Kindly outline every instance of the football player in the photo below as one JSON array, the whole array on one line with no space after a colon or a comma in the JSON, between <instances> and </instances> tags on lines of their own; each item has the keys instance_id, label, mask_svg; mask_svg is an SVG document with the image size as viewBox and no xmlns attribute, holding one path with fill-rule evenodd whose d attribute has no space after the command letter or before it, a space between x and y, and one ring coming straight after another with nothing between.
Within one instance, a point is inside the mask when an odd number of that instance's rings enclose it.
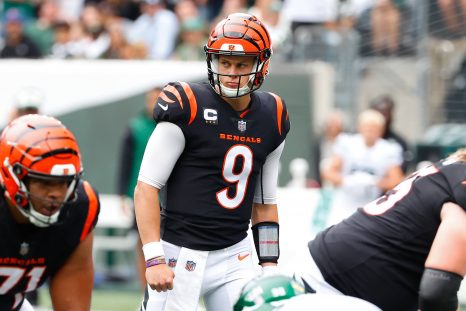
<instances>
[{"instance_id":1,"label":"football player","mask_svg":"<svg viewBox=\"0 0 466 311\"><path fill-rule=\"evenodd\" d=\"M33 291L49 279L50 293L54 310L89 310L93 283L92 234L99 212L99 201L97 193L88 182L81 180L82 168L80 151L74 136L61 122L54 118L40 115L25 115L10 122L0 135L0 183L1 187L0 206L0 288L0 310L29 311L33 309L24 296L28 292Z\"/></svg>"},{"instance_id":2,"label":"football player","mask_svg":"<svg viewBox=\"0 0 466 311\"><path fill-rule=\"evenodd\" d=\"M285 102L275 94L258 91L266 75L272 51L269 34L262 22L252 15L235 13L230 15L215 26L205 47L207 62L209 83L169 83L163 90L154 109L154 117L158 124L147 144L135 192L136 216L146 262L146 277L149 287L141 308L145 310L195 310L200 296L203 296L207 310L231 310L242 287L255 273L247 232L251 219L253 236L259 261L264 272L274 270L279 257L279 230L276 199L276 193L279 161L290 125Z\"/></svg>"},{"instance_id":3,"label":"football player","mask_svg":"<svg viewBox=\"0 0 466 311\"><path fill-rule=\"evenodd\" d=\"M338 311L342 310L349 311L381 311L377 307L359 298L340 295L317 294L310 288L308 288L298 280L284 275L278 275L265 276L259 277L250 281L243 289L240 296L234 306L233 311L300 311L317 310Z\"/></svg>"},{"instance_id":4,"label":"football player","mask_svg":"<svg viewBox=\"0 0 466 311\"><path fill-rule=\"evenodd\" d=\"M457 292L466 271L466 149L461 149L446 159L415 172L386 194L361 208L349 218L323 231L308 245L311 255L307 267L311 277L303 278L318 292L330 292L358 297L374 304L385 311L407 310L436 311L453 311L458 309Z\"/></svg>"}]
</instances>

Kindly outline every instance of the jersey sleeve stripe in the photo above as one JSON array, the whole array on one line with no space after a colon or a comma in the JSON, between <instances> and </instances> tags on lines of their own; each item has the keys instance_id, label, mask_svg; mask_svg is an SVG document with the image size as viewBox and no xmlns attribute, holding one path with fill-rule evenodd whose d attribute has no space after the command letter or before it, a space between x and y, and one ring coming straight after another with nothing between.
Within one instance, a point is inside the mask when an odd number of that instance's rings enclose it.
<instances>
[{"instance_id":1,"label":"jersey sleeve stripe","mask_svg":"<svg viewBox=\"0 0 466 311\"><path fill-rule=\"evenodd\" d=\"M192 123L194 120L196 116L197 112L197 102L194 94L191 88L188 83L184 82L180 82L188 98L189 103L190 107L190 118L188 124L188 125Z\"/></svg>"},{"instance_id":2,"label":"jersey sleeve stripe","mask_svg":"<svg viewBox=\"0 0 466 311\"><path fill-rule=\"evenodd\" d=\"M159 95L161 99L168 103L174 103L175 101L169 98L168 97L164 91Z\"/></svg>"},{"instance_id":3,"label":"jersey sleeve stripe","mask_svg":"<svg viewBox=\"0 0 466 311\"><path fill-rule=\"evenodd\" d=\"M171 93L177 98L178 102L180 105L183 110L183 103L181 98L181 94L179 92L175 87L171 85L167 85L164 89L164 91Z\"/></svg>"},{"instance_id":4,"label":"jersey sleeve stripe","mask_svg":"<svg viewBox=\"0 0 466 311\"><path fill-rule=\"evenodd\" d=\"M278 131L281 136L282 133L282 119L283 105L282 101L280 97L273 93L270 93L275 99L277 106L277 121Z\"/></svg>"},{"instance_id":5,"label":"jersey sleeve stripe","mask_svg":"<svg viewBox=\"0 0 466 311\"><path fill-rule=\"evenodd\" d=\"M83 184L86 193L89 199L89 208L87 217L81 234L80 241L82 241L88 234L95 220L97 214L98 206L98 200L96 194L88 182L84 181Z\"/></svg>"}]
</instances>

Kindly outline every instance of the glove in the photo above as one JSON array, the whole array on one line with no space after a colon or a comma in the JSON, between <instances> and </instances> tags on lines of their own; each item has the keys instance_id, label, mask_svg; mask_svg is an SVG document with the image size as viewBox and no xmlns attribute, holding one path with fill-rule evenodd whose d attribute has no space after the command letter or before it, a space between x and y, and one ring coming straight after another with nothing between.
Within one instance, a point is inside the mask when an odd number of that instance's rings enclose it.
<instances>
[{"instance_id":1,"label":"glove","mask_svg":"<svg viewBox=\"0 0 466 311\"><path fill-rule=\"evenodd\" d=\"M268 276L280 274L280 272L277 265L268 265L266 266L262 266L262 276Z\"/></svg>"}]
</instances>

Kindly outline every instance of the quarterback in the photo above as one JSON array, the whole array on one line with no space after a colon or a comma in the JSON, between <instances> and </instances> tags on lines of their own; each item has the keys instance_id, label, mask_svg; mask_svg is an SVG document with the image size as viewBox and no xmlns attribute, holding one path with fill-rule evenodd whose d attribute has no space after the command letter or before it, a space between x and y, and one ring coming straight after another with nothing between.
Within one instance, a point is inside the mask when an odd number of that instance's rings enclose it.
<instances>
[{"instance_id":1,"label":"quarterback","mask_svg":"<svg viewBox=\"0 0 466 311\"><path fill-rule=\"evenodd\" d=\"M258 257L264 271L270 271L277 263L279 256L279 230L276 199L278 165L290 124L286 107L281 97L271 93L257 91L265 78L272 53L270 36L262 22L252 15L238 13L230 15L215 26L205 47L209 83L191 83L179 82L169 83L159 96L154 111L154 118L158 124L147 144L135 192L136 217L146 260L146 278L149 286L141 310L196 310L199 298L203 297L207 310L231 310L244 284L255 275L247 232L250 220Z\"/></svg>"}]
</instances>

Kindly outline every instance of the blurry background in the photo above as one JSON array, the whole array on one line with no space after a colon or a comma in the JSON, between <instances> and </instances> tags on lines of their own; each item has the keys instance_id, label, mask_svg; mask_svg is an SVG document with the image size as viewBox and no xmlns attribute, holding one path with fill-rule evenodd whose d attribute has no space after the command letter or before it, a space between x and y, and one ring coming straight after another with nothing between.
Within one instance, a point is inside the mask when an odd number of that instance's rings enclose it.
<instances>
[{"instance_id":1,"label":"blurry background","mask_svg":"<svg viewBox=\"0 0 466 311\"><path fill-rule=\"evenodd\" d=\"M394 105L390 128L407 142L404 154L406 174L425 161L435 161L466 144L466 2L461 0L168 0L4 0L0 4L0 128L6 125L16 109L32 106L38 107L41 112L59 117L76 135L82 149L86 178L104 195L102 220L98 229L102 238L115 237L115 241L101 240L95 253L97 264L95 310L133 310L122 302L135 306L140 297L133 251L136 237L130 235L131 216L122 209L118 200L118 175L122 136L130 120L144 111L144 95L150 88L163 86L171 80L204 81L207 73L203 49L210 27L231 12L250 12L261 18L271 33L274 51L269 75L261 89L279 94L284 98L289 110L292 127L281 162L280 186L297 188L310 198L305 201L286 201L281 204L292 207L304 206L308 215L303 222L312 237L311 225L321 222L322 214L314 213L326 198L321 190L320 169L322 157L322 144L332 112L338 111L342 122L340 131L355 132L358 114L382 97L389 97ZM41 303L47 305L47 298L42 294ZM291 162L298 157L305 162Z\"/></svg>"}]
</instances>

